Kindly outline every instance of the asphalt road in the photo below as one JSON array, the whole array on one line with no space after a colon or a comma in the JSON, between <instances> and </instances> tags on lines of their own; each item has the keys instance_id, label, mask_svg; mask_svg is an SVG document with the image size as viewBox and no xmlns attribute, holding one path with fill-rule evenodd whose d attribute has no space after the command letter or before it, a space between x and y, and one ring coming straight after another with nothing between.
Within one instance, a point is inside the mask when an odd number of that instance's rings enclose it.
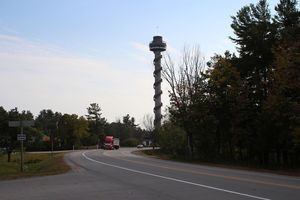
<instances>
[{"instance_id":1,"label":"asphalt road","mask_svg":"<svg viewBox=\"0 0 300 200\"><path fill-rule=\"evenodd\" d=\"M34 200L40 199L45 200L61 199L76 200L82 199L86 200L101 199L117 200L134 199L152 200L161 199L201 199L205 200L212 199L232 200L243 199L273 199L300 200L300 177L294 177L227 169L182 163L149 158L136 155L131 153L134 149L119 149L121 150L107 151L101 150L77 151L66 155L65 159L72 166L72 170L66 174L23 179L6 181L0 181L0 200L7 200L11 199Z\"/></svg>"}]
</instances>

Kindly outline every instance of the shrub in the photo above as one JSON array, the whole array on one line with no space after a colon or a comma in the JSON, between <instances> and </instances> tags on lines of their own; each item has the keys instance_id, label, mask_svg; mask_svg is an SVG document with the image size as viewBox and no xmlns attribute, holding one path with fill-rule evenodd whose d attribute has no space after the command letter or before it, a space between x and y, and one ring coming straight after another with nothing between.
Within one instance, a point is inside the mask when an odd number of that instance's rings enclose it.
<instances>
[{"instance_id":1,"label":"shrub","mask_svg":"<svg viewBox=\"0 0 300 200\"><path fill-rule=\"evenodd\" d=\"M138 145L139 144L139 140L135 138L129 138L127 139L123 140L125 141L121 141L121 146L134 147Z\"/></svg>"},{"instance_id":2,"label":"shrub","mask_svg":"<svg viewBox=\"0 0 300 200\"><path fill-rule=\"evenodd\" d=\"M164 153L170 154L172 156L176 157L185 155L187 151L186 150L186 132L182 129L171 124L166 124L159 130L158 141L161 151Z\"/></svg>"}]
</instances>

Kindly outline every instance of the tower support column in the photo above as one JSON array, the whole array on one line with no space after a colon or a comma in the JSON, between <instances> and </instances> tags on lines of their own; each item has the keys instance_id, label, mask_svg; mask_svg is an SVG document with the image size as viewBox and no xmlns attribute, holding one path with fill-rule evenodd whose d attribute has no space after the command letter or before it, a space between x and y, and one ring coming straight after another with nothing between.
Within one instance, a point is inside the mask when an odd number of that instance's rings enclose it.
<instances>
[{"instance_id":1,"label":"tower support column","mask_svg":"<svg viewBox=\"0 0 300 200\"><path fill-rule=\"evenodd\" d=\"M153 62L155 67L153 75L154 75L154 77L155 81L153 86L155 91L154 98L155 105L154 108L154 117L155 115L154 122L155 132L157 132L157 131L161 125L161 121L162 117L161 110L162 105L161 98L162 93L161 86L162 81L161 74L162 67L161 66L161 61L162 57L161 52L166 50L166 43L163 41L161 36L155 36L154 35L153 40L149 45L150 49L154 53L155 57Z\"/></svg>"}]
</instances>

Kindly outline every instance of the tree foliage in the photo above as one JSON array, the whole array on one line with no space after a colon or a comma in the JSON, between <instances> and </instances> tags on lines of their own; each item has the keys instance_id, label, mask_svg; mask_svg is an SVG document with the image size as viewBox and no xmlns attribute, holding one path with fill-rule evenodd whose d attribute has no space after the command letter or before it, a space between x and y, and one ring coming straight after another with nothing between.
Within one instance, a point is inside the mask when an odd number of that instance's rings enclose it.
<instances>
[{"instance_id":1,"label":"tree foliage","mask_svg":"<svg viewBox=\"0 0 300 200\"><path fill-rule=\"evenodd\" d=\"M272 16L266 0L260 0L256 5L251 4L240 9L232 19L232 28L236 37L229 37L236 45L239 56L226 52L223 56L219 55L214 56L207 64L207 71L195 70L199 68L199 62L193 51L187 51L188 55L184 54L182 63L176 69L172 60L166 61L164 75L170 86L170 108L169 106L170 123L184 130L187 137L185 145L189 151L181 152L194 152L194 158L205 160L221 160L242 161L265 165L292 166L300 166L300 147L300 81L299 28L300 24L297 0L281 0L275 7L276 14ZM164 149L174 155L172 149ZM169 132L165 126L165 133Z\"/></svg>"},{"instance_id":2,"label":"tree foliage","mask_svg":"<svg viewBox=\"0 0 300 200\"><path fill-rule=\"evenodd\" d=\"M131 115L127 114L126 115L122 117L122 121L119 120L119 121L106 124L105 130L105 134L108 136L112 136L116 137L120 139L120 145L123 146L136 146L137 143L141 143L147 136L149 132L145 130L143 130L135 124L135 118L130 116Z\"/></svg>"},{"instance_id":3,"label":"tree foliage","mask_svg":"<svg viewBox=\"0 0 300 200\"><path fill-rule=\"evenodd\" d=\"M11 153L15 150L18 144L19 144L17 140L17 134L20 134L20 127L9 127L8 124L9 120L10 121L33 120L33 114L29 111L23 111L20 113L17 108L11 109L11 110L7 112L3 107L0 107L0 145L1 147L5 147L7 150L8 158L8 162L10 162ZM28 133L28 128L24 126L24 134ZM30 137L27 138L30 139Z\"/></svg>"},{"instance_id":4,"label":"tree foliage","mask_svg":"<svg viewBox=\"0 0 300 200\"><path fill-rule=\"evenodd\" d=\"M82 139L87 136L88 132L88 121L83 117L79 117L78 119L78 116L74 114L70 115L68 114L64 114L59 122L58 128L58 132L61 145L65 148L70 149L75 148L79 148L82 144Z\"/></svg>"},{"instance_id":5,"label":"tree foliage","mask_svg":"<svg viewBox=\"0 0 300 200\"><path fill-rule=\"evenodd\" d=\"M195 119L195 113L193 111L193 107L198 106L199 102L203 101L203 85L205 85L203 74L204 65L205 66L198 47L190 48L184 48L183 54L181 58L181 62L176 66L172 60L169 55L165 60L163 72L163 76L166 80L170 87L169 93L170 101L171 107L170 105L169 111L171 115L171 120L176 124L184 128L186 132L186 138L189 155L192 156L194 151L193 130L189 127L194 127L189 123L194 123L193 119Z\"/></svg>"},{"instance_id":6,"label":"tree foliage","mask_svg":"<svg viewBox=\"0 0 300 200\"><path fill-rule=\"evenodd\" d=\"M90 146L99 145L100 148L104 141L106 135L120 138L121 145L134 146L142 142L144 138L149 138L149 131L143 130L136 124L135 119L128 114L124 116L122 121L108 123L105 118L102 117L101 108L97 103L92 103L87 110L88 113L86 117L73 114L62 114L58 112L54 112L50 109L43 109L36 118L34 127L24 127L24 134L26 134L26 141L24 141L24 145L28 151L44 150L48 151L51 150L51 143L53 140L53 150L72 149L78 149L84 146ZM20 134L20 129L16 127L8 127L8 121L29 120L33 120L33 114L29 111L25 111L19 112L17 108L7 111L2 107L0 107L0 147L8 149L8 160L10 157L10 153L18 147L17 134Z\"/></svg>"},{"instance_id":7,"label":"tree foliage","mask_svg":"<svg viewBox=\"0 0 300 200\"><path fill-rule=\"evenodd\" d=\"M96 143L94 144L100 144L104 142L105 136L104 129L106 122L105 118L102 118L101 115L102 115L100 106L96 103L91 103L89 108L88 106L87 110L88 114L86 115L88 122L89 127L89 131L90 137L94 137L95 139L97 136L97 141L93 141Z\"/></svg>"},{"instance_id":8,"label":"tree foliage","mask_svg":"<svg viewBox=\"0 0 300 200\"><path fill-rule=\"evenodd\" d=\"M187 151L186 144L186 134L184 130L178 127L177 127L170 123L165 123L159 131L159 141L160 149L163 153L167 153L172 155L172 156L176 158L182 156Z\"/></svg>"}]
</instances>

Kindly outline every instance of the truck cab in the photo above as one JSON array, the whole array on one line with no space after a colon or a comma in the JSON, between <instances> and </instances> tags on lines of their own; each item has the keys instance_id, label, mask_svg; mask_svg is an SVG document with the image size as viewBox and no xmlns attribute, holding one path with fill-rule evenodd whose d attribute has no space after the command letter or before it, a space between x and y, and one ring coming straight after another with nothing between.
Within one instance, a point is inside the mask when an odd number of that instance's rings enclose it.
<instances>
[{"instance_id":1,"label":"truck cab","mask_svg":"<svg viewBox=\"0 0 300 200\"><path fill-rule=\"evenodd\" d=\"M104 149L112 150L114 148L113 143L114 139L113 136L107 136L105 139L104 145Z\"/></svg>"},{"instance_id":2,"label":"truck cab","mask_svg":"<svg viewBox=\"0 0 300 200\"><path fill-rule=\"evenodd\" d=\"M112 150L115 149L119 149L120 147L120 142L119 138L115 138L112 136L106 136L104 144L104 149Z\"/></svg>"}]
</instances>

